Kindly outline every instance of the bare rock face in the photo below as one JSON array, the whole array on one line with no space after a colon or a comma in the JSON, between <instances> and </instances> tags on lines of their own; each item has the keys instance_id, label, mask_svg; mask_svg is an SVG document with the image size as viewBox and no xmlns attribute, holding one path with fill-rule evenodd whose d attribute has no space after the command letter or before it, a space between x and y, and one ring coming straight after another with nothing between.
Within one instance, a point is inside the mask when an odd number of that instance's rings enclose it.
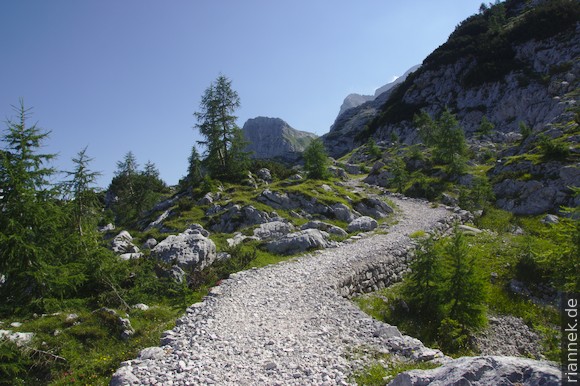
<instances>
[{"instance_id":1,"label":"bare rock face","mask_svg":"<svg viewBox=\"0 0 580 386\"><path fill-rule=\"evenodd\" d=\"M279 239L273 241L267 244L267 248L270 252L285 255L302 252L316 248L326 248L330 245L327 239L330 235L328 233L315 229L308 229L289 234Z\"/></svg>"},{"instance_id":2,"label":"bare rock face","mask_svg":"<svg viewBox=\"0 0 580 386\"><path fill-rule=\"evenodd\" d=\"M245 138L249 143L246 150L252 152L254 158L261 159L272 159L295 160L304 150L313 139L318 138L315 134L294 129L284 121L278 118L259 117L247 120L242 129Z\"/></svg>"},{"instance_id":3,"label":"bare rock face","mask_svg":"<svg viewBox=\"0 0 580 386\"><path fill-rule=\"evenodd\" d=\"M496 385L549 386L557 386L561 384L561 373L558 368L548 363L523 358L511 357L485 356L483 357L464 357L449 362L443 366L432 370L413 370L398 375L388 386L459 385L482 386Z\"/></svg>"},{"instance_id":4,"label":"bare rock face","mask_svg":"<svg viewBox=\"0 0 580 386\"><path fill-rule=\"evenodd\" d=\"M254 230L254 236L261 240L270 240L282 237L291 232L294 231L294 226L290 223L283 221L274 221L262 224Z\"/></svg>"},{"instance_id":5,"label":"bare rock face","mask_svg":"<svg viewBox=\"0 0 580 386\"><path fill-rule=\"evenodd\" d=\"M215 243L207 237L207 232L202 229L195 227L177 235L172 235L168 237L155 246L151 251L151 256L171 264L175 264L180 267L185 268L194 268L200 270L212 264L216 260L217 256Z\"/></svg>"},{"instance_id":6,"label":"bare rock face","mask_svg":"<svg viewBox=\"0 0 580 386\"><path fill-rule=\"evenodd\" d=\"M370 217L366 216L362 216L350 222L346 230L351 233L353 232L360 231L366 232L367 231L371 231L377 228L378 224L377 221Z\"/></svg>"}]
</instances>

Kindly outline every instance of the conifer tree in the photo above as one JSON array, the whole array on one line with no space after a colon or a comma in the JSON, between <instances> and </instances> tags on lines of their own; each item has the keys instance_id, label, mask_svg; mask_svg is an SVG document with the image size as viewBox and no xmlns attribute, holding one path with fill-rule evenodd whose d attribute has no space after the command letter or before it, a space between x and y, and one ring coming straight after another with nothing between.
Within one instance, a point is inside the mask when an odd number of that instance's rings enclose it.
<instances>
[{"instance_id":1,"label":"conifer tree","mask_svg":"<svg viewBox=\"0 0 580 386\"><path fill-rule=\"evenodd\" d=\"M454 114L446 109L442 113L438 119L434 120L424 111L414 117L414 122L419 130L419 134L425 144L433 148L433 154L435 159L446 165L449 173L456 175L463 173L465 166L465 157L467 150L465 135Z\"/></svg>"},{"instance_id":2,"label":"conifer tree","mask_svg":"<svg viewBox=\"0 0 580 386\"><path fill-rule=\"evenodd\" d=\"M414 258L410 264L410 273L407 278L404 291L412 309L418 315L420 319L427 323L437 324L440 319L440 305L442 301L440 294L440 284L442 280L442 275L440 258L435 250L435 239L431 236L420 240Z\"/></svg>"},{"instance_id":3,"label":"conifer tree","mask_svg":"<svg viewBox=\"0 0 580 386\"><path fill-rule=\"evenodd\" d=\"M328 166L330 162L323 143L320 138L316 138L308 145L303 154L305 162L305 169L309 179L324 179L328 177Z\"/></svg>"},{"instance_id":4,"label":"conifer tree","mask_svg":"<svg viewBox=\"0 0 580 386\"><path fill-rule=\"evenodd\" d=\"M5 132L1 138L5 148L1 153L0 180L2 184L0 198L0 273L4 276L5 282L0 288L2 295L2 302L17 302L37 296L43 291L43 268L53 257L54 238L58 233L55 228L60 221L58 210L53 201L57 191L50 185L50 179L54 174L54 169L48 166L48 162L56 156L52 154L43 154L38 151L49 135L47 131L38 128L36 124L27 125L32 111L26 108L21 99L20 106L14 108L18 116L18 121L8 120Z\"/></svg>"},{"instance_id":5,"label":"conifer tree","mask_svg":"<svg viewBox=\"0 0 580 386\"><path fill-rule=\"evenodd\" d=\"M481 274L478 263L474 254L470 254L468 245L462 232L456 227L453 235L444 247L445 257L447 264L447 276L444 282L444 288L442 289L443 297L447 302L447 310L446 315L452 320L456 321L464 332L471 331L480 328L486 323L485 310L485 303L487 291L487 287L486 282Z\"/></svg>"},{"instance_id":6,"label":"conifer tree","mask_svg":"<svg viewBox=\"0 0 580 386\"><path fill-rule=\"evenodd\" d=\"M236 123L237 117L233 114L240 105L240 100L236 91L231 88L231 80L221 74L205 91L202 97L200 105L200 111L193 113L198 122L195 126L205 140L197 142L206 148L204 161L212 178L223 180L236 180L241 178L249 165L248 154L244 151L243 136L240 129Z\"/></svg>"},{"instance_id":7,"label":"conifer tree","mask_svg":"<svg viewBox=\"0 0 580 386\"><path fill-rule=\"evenodd\" d=\"M95 213L99 205L96 193L94 187L96 180L101 174L100 172L91 171L89 165L92 160L86 153L88 147L84 147L72 160L75 166L72 171L65 171L65 174L71 178L63 183L66 191L71 197L73 209L72 216L74 227L80 236L84 236L86 226L92 227L96 226L96 218Z\"/></svg>"},{"instance_id":8,"label":"conifer tree","mask_svg":"<svg viewBox=\"0 0 580 386\"><path fill-rule=\"evenodd\" d=\"M196 146L192 146L192 150L189 158L188 159L188 172L186 178L187 181L190 186L194 186L199 184L203 178L202 174L201 165L201 159L198 151L197 150Z\"/></svg>"}]
</instances>

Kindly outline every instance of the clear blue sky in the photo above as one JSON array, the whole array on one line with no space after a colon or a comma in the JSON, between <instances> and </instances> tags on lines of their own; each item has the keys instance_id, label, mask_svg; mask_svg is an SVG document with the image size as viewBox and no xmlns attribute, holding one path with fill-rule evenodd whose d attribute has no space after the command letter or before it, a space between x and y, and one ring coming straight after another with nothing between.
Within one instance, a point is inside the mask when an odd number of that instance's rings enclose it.
<instances>
[{"instance_id":1,"label":"clear blue sky","mask_svg":"<svg viewBox=\"0 0 580 386\"><path fill-rule=\"evenodd\" d=\"M53 131L44 150L60 154L54 166L61 170L70 170L72 157L86 145L93 159L92 169L104 173L98 185L107 187L119 161L131 149L142 166L149 160L156 164L165 182L173 185L184 175L191 147L199 137L193 128L202 93L220 73L229 77L241 100L238 125L242 126L247 119L259 116L280 117L297 129L323 134L328 131L345 96L353 92L369 94L424 59L430 52L444 42L459 22L478 11L481 0L360 0L187 0L1 0L0 8L0 119L14 117L11 107L22 97L27 107L33 107L33 119L44 129Z\"/></svg>"}]
</instances>

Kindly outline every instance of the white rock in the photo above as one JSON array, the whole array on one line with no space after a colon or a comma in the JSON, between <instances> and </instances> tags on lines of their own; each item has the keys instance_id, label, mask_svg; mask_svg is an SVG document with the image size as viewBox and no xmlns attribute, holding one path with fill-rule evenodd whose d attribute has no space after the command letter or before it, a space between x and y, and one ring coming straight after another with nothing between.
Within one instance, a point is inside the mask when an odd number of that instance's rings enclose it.
<instances>
[{"instance_id":1,"label":"white rock","mask_svg":"<svg viewBox=\"0 0 580 386\"><path fill-rule=\"evenodd\" d=\"M454 385L463 385L480 386L518 384L524 386L540 385L551 386L557 386L561 384L561 373L559 369L545 362L536 361L524 358L489 356L485 357L465 357L454 360L439 368L428 370L414 370L400 374L387 386L406 386L429 385L435 386Z\"/></svg>"},{"instance_id":2,"label":"white rock","mask_svg":"<svg viewBox=\"0 0 580 386\"><path fill-rule=\"evenodd\" d=\"M356 219L349 223L347 229L349 233L360 231L366 232L367 231L371 231L377 228L378 224L376 220L372 218L367 216L363 216Z\"/></svg>"}]
</instances>

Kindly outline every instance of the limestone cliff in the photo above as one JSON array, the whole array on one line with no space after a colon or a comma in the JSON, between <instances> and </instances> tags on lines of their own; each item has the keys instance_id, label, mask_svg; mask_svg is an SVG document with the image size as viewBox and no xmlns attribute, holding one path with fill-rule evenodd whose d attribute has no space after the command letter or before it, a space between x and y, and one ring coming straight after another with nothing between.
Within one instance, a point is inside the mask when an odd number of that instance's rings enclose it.
<instances>
[{"instance_id":1,"label":"limestone cliff","mask_svg":"<svg viewBox=\"0 0 580 386\"><path fill-rule=\"evenodd\" d=\"M318 138L315 134L294 129L287 123L279 118L258 117L247 120L242 129L245 138L248 143L247 150L253 153L252 157L259 159L278 159L286 161L292 161L299 157L299 156L313 139Z\"/></svg>"},{"instance_id":2,"label":"limestone cliff","mask_svg":"<svg viewBox=\"0 0 580 386\"><path fill-rule=\"evenodd\" d=\"M456 115L473 147L481 148L482 139L477 137L476 132L484 116L495 125L493 133L484 139L489 144L488 149L495 149L498 163L489 173L500 207L522 214L533 214L557 210L559 206L578 204L579 199L574 201L567 186L579 184L577 179L580 175L577 111L580 70L580 4L572 1L537 1L509 0L484 10L462 22L450 36L449 40L426 58L420 68L398 85L374 100L348 110L339 116L323 139L332 156L339 157L362 145L372 136L377 142L398 138L403 145L421 142L413 122L414 115L423 110L436 117L446 108ZM541 154L546 150L546 137L564 148L559 159ZM522 124L530 129L529 136L523 140L520 135ZM545 168L545 161L552 161Z\"/></svg>"}]
</instances>

